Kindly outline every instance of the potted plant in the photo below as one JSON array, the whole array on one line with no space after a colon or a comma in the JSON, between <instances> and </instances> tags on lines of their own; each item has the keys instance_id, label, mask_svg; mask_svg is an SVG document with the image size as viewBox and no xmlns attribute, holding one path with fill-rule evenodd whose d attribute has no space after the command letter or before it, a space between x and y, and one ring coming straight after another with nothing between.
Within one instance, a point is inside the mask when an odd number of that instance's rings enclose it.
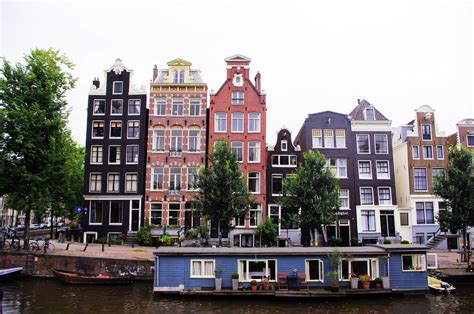
<instances>
[{"instance_id":1,"label":"potted plant","mask_svg":"<svg viewBox=\"0 0 474 314\"><path fill-rule=\"evenodd\" d=\"M370 277L367 275L360 275L359 278L359 282L361 282L363 290L364 289L369 289L370 285Z\"/></svg>"},{"instance_id":2,"label":"potted plant","mask_svg":"<svg viewBox=\"0 0 474 314\"><path fill-rule=\"evenodd\" d=\"M331 292L338 292L339 290L339 282L338 278L339 272L336 270L334 270L329 272L325 275L328 277L332 277L331 285L330 288Z\"/></svg>"},{"instance_id":3,"label":"potted plant","mask_svg":"<svg viewBox=\"0 0 474 314\"><path fill-rule=\"evenodd\" d=\"M263 289L265 290L269 290L269 288L270 286L268 277L264 277L262 281Z\"/></svg>"},{"instance_id":4,"label":"potted plant","mask_svg":"<svg viewBox=\"0 0 474 314\"><path fill-rule=\"evenodd\" d=\"M257 282L256 280L252 280L251 283L251 287L252 291L257 291Z\"/></svg>"},{"instance_id":5,"label":"potted plant","mask_svg":"<svg viewBox=\"0 0 474 314\"><path fill-rule=\"evenodd\" d=\"M373 280L373 281L375 285L375 288L379 288L378 289L382 288L382 279L379 277L378 277Z\"/></svg>"},{"instance_id":6,"label":"potted plant","mask_svg":"<svg viewBox=\"0 0 474 314\"><path fill-rule=\"evenodd\" d=\"M352 289L358 289L359 278L357 276L353 271L350 275L351 290Z\"/></svg>"},{"instance_id":7,"label":"potted plant","mask_svg":"<svg viewBox=\"0 0 474 314\"><path fill-rule=\"evenodd\" d=\"M336 238L334 241L335 246L339 247L343 245L343 239L339 238Z\"/></svg>"},{"instance_id":8,"label":"potted plant","mask_svg":"<svg viewBox=\"0 0 474 314\"><path fill-rule=\"evenodd\" d=\"M239 280L239 274L237 273L233 273L232 276L232 286L233 290L238 290Z\"/></svg>"},{"instance_id":9,"label":"potted plant","mask_svg":"<svg viewBox=\"0 0 474 314\"><path fill-rule=\"evenodd\" d=\"M215 289L216 291L220 291L222 288L222 277L221 279L222 268L220 267L216 269L214 273L215 273Z\"/></svg>"},{"instance_id":10,"label":"potted plant","mask_svg":"<svg viewBox=\"0 0 474 314\"><path fill-rule=\"evenodd\" d=\"M331 291L334 292L338 292L339 290L339 265L342 259L342 255L340 251L336 248L331 252L333 253L329 254L328 255L328 259L329 259L332 270L333 271L328 272L327 275L329 277L334 277L332 278L331 287Z\"/></svg>"}]
</instances>

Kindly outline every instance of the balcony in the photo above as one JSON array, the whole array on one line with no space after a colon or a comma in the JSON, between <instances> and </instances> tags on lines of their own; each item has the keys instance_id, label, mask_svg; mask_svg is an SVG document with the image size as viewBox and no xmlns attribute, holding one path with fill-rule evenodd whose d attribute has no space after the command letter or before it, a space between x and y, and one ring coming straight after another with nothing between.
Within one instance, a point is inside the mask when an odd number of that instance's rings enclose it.
<instances>
[{"instance_id":1,"label":"balcony","mask_svg":"<svg viewBox=\"0 0 474 314\"><path fill-rule=\"evenodd\" d=\"M168 190L168 194L171 196L181 195L181 191L180 189L170 190L172 189Z\"/></svg>"},{"instance_id":2,"label":"balcony","mask_svg":"<svg viewBox=\"0 0 474 314\"><path fill-rule=\"evenodd\" d=\"M181 157L182 155L182 151L180 150L170 150L169 155L171 157Z\"/></svg>"}]
</instances>

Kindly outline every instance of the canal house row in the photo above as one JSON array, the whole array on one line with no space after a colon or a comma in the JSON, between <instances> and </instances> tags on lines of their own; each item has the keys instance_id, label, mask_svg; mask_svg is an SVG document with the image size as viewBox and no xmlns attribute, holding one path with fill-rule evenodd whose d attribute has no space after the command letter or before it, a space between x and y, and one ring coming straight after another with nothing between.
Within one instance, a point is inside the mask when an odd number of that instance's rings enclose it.
<instances>
[{"instance_id":1,"label":"canal house row","mask_svg":"<svg viewBox=\"0 0 474 314\"><path fill-rule=\"evenodd\" d=\"M308 115L292 144L291 131L284 128L278 132L276 145L266 147L266 95L262 88L260 72L250 81L250 59L239 54L226 58L226 79L217 92L211 91L209 105L207 107L207 85L203 81L199 70L191 69L191 62L181 59L170 60L166 69L154 68L149 92L150 108L148 112L145 87L136 88L132 83L133 71L125 67L119 58L111 68L105 70L105 82L95 78L89 94L87 128L84 194L84 213L82 220L85 242L105 238L115 238L125 233L132 237L142 226L151 225L158 236L162 234L164 225L171 237L177 237L177 231L199 226L204 220L192 209L192 201L196 192L193 184L197 169L206 165L206 156L217 141L226 140L237 156L247 185L255 200L246 213L233 221L235 227L225 239L231 247L260 247L256 234L256 226L268 216L279 226L279 245L308 245L309 239L297 228L289 226L285 217L291 211L278 206L282 180L292 172L302 160L303 153L309 150L320 151L326 156L328 164L340 180L340 207L335 225L327 226L315 245L325 240L347 246L380 243L387 240L397 243L404 239L410 242L453 247L458 242L458 235L448 235L448 240L439 237L439 225L432 219L444 205L431 194L431 177L440 173L447 164L446 138L437 133L432 107L422 106L417 112L416 121L395 129L393 146L391 121L366 100L358 100L357 106L348 114L325 111ZM420 150L431 145L433 159L429 156L413 157L416 145ZM433 169L431 175L420 178L420 168ZM469 144L472 125L468 125L469 130L461 134ZM211 237L218 238L217 228L210 222ZM422 180L429 187L427 191L416 190ZM394 166L409 169L410 173L394 171ZM402 157L394 160L392 148ZM425 133L432 135L431 141L424 139ZM398 210L397 202L403 206Z\"/></svg>"}]
</instances>

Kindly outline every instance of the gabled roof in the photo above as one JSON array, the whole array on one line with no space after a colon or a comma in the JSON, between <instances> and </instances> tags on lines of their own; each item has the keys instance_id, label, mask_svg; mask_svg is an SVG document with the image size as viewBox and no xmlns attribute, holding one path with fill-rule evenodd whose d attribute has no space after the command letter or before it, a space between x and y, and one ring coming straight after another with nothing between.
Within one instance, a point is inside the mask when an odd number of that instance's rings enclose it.
<instances>
[{"instance_id":1,"label":"gabled roof","mask_svg":"<svg viewBox=\"0 0 474 314\"><path fill-rule=\"evenodd\" d=\"M251 62L251 59L247 57L240 54L235 54L225 59L226 62Z\"/></svg>"},{"instance_id":2,"label":"gabled roof","mask_svg":"<svg viewBox=\"0 0 474 314\"><path fill-rule=\"evenodd\" d=\"M189 62L183 59L178 58L168 62L167 65L170 66L189 66L193 65Z\"/></svg>"},{"instance_id":3,"label":"gabled roof","mask_svg":"<svg viewBox=\"0 0 474 314\"><path fill-rule=\"evenodd\" d=\"M315 113L308 114L308 118L310 118L314 116L320 115L328 113L342 116L347 117L349 116L346 114L344 114L328 110L324 111Z\"/></svg>"},{"instance_id":4,"label":"gabled roof","mask_svg":"<svg viewBox=\"0 0 474 314\"><path fill-rule=\"evenodd\" d=\"M126 67L125 66L120 58L117 58L115 61L114 65L107 69L106 72L114 71L116 75L120 75L122 71L132 72L132 70L131 70Z\"/></svg>"},{"instance_id":5,"label":"gabled roof","mask_svg":"<svg viewBox=\"0 0 474 314\"><path fill-rule=\"evenodd\" d=\"M382 120L389 121L381 112L377 110L374 106L364 99L358 99L358 105L353 109L349 115L351 116L352 120L358 121L358 120L362 121L367 119L365 119L364 111L366 108L370 108L374 109L375 115L375 120Z\"/></svg>"}]
</instances>

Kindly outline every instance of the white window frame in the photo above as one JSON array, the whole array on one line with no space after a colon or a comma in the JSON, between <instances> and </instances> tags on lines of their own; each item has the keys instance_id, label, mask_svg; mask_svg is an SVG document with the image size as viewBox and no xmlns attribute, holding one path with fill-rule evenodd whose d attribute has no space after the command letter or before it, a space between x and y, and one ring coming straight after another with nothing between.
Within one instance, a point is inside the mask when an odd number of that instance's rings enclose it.
<instances>
[{"instance_id":1,"label":"white window frame","mask_svg":"<svg viewBox=\"0 0 474 314\"><path fill-rule=\"evenodd\" d=\"M109 126L109 138L112 139L121 139L122 137L123 126L123 122L120 120L111 120ZM112 123L119 123L120 125L120 136L112 136Z\"/></svg>"},{"instance_id":2,"label":"white window frame","mask_svg":"<svg viewBox=\"0 0 474 314\"><path fill-rule=\"evenodd\" d=\"M109 225L112 226L121 226L123 224L124 218L124 214L123 201L121 200L110 200L109 203ZM116 222L112 223L111 220L111 209L112 211L111 205L113 201L120 202L121 206L121 222L119 223Z\"/></svg>"},{"instance_id":3,"label":"white window frame","mask_svg":"<svg viewBox=\"0 0 474 314\"><path fill-rule=\"evenodd\" d=\"M356 137L356 143L357 153L360 154L371 154L370 141L370 135L368 134L357 134ZM357 139L362 136L366 136L367 137L368 145L368 152L360 152L358 144L359 140Z\"/></svg>"},{"instance_id":4,"label":"white window frame","mask_svg":"<svg viewBox=\"0 0 474 314\"><path fill-rule=\"evenodd\" d=\"M108 160L107 160L109 165L120 165L121 161L121 146L119 145L109 145L108 152ZM114 147L119 147L119 152L118 157L119 155L118 162L111 162L110 160L111 152L111 148Z\"/></svg>"},{"instance_id":5,"label":"white window frame","mask_svg":"<svg viewBox=\"0 0 474 314\"><path fill-rule=\"evenodd\" d=\"M129 99L128 102L127 114L130 116L137 116L141 114L141 99ZM138 101L139 102L138 111L138 113L130 113L130 103L132 102L134 103Z\"/></svg>"},{"instance_id":6,"label":"white window frame","mask_svg":"<svg viewBox=\"0 0 474 314\"><path fill-rule=\"evenodd\" d=\"M339 281L350 281L350 275L352 272L352 261L360 262L361 261L366 261L367 263L367 269L370 274L366 274L372 278L376 278L379 277L379 270L380 272L379 263L379 259L377 258L353 258L349 259L347 258L343 258L339 264ZM342 261L346 261L348 264L348 278L343 278L342 267Z\"/></svg>"},{"instance_id":7,"label":"white window frame","mask_svg":"<svg viewBox=\"0 0 474 314\"><path fill-rule=\"evenodd\" d=\"M231 94L231 104L234 105L243 105L245 101L245 96L244 92L240 91L233 91ZM234 94L238 95L236 96L238 97L234 97ZM241 96L243 97L240 97Z\"/></svg>"},{"instance_id":8,"label":"white window frame","mask_svg":"<svg viewBox=\"0 0 474 314\"><path fill-rule=\"evenodd\" d=\"M271 177L271 192L272 196L279 196L283 195L283 174L272 174ZM273 182L274 178L280 178L282 183L282 193L274 193L273 188Z\"/></svg>"},{"instance_id":9,"label":"white window frame","mask_svg":"<svg viewBox=\"0 0 474 314\"><path fill-rule=\"evenodd\" d=\"M94 139L103 139L105 136L105 121L103 120L93 120L92 123L91 138ZM97 123L102 123L103 133L103 135L101 136L94 136L94 124Z\"/></svg>"},{"instance_id":10,"label":"white window frame","mask_svg":"<svg viewBox=\"0 0 474 314\"><path fill-rule=\"evenodd\" d=\"M184 99L182 98L177 98L172 100L171 109L171 116L177 117L181 117L184 116ZM180 102L181 112L181 114L175 114L174 109L175 103L178 107Z\"/></svg>"},{"instance_id":11,"label":"white window frame","mask_svg":"<svg viewBox=\"0 0 474 314\"><path fill-rule=\"evenodd\" d=\"M104 116L106 111L106 99L95 99L93 100L92 115L97 116ZM104 113L96 113L95 110L96 106L96 102L103 102L104 106Z\"/></svg>"},{"instance_id":12,"label":"white window frame","mask_svg":"<svg viewBox=\"0 0 474 314\"><path fill-rule=\"evenodd\" d=\"M163 225L163 203L157 202L151 202L150 205L150 210L149 223L150 225L153 224L152 221L152 212L155 212L160 211L161 213L161 218L160 216L161 223L158 225ZM157 210L158 209L153 209L153 206L151 205L154 205L157 204L161 205L161 209Z\"/></svg>"},{"instance_id":13,"label":"white window frame","mask_svg":"<svg viewBox=\"0 0 474 314\"><path fill-rule=\"evenodd\" d=\"M371 180L373 179L372 168L372 164L370 160L358 160L358 175L360 180ZM367 163L368 161L369 165L370 173L365 175L365 177L363 173L361 176L360 168L360 164L363 163Z\"/></svg>"},{"instance_id":14,"label":"white window frame","mask_svg":"<svg viewBox=\"0 0 474 314\"><path fill-rule=\"evenodd\" d=\"M378 197L378 201L379 205L393 205L393 199L391 191L391 187L385 186L381 186L383 187L377 187ZM390 203L384 204L381 203L380 196L380 190L382 189L387 189L389 190L390 200L389 198Z\"/></svg>"},{"instance_id":15,"label":"white window frame","mask_svg":"<svg viewBox=\"0 0 474 314\"><path fill-rule=\"evenodd\" d=\"M364 116L365 120L370 121L375 121L376 119L375 113L375 109L373 107L369 107L364 109ZM372 111L373 117L373 119L368 119L367 111L370 111L368 110Z\"/></svg>"},{"instance_id":16,"label":"white window frame","mask_svg":"<svg viewBox=\"0 0 474 314\"><path fill-rule=\"evenodd\" d=\"M98 172L91 172L89 175L89 192L93 193L97 193L102 191L102 173ZM92 178L93 174L95 176L100 175L100 183L98 189L93 190L92 188L91 190L92 182Z\"/></svg>"},{"instance_id":17,"label":"white window frame","mask_svg":"<svg viewBox=\"0 0 474 314\"><path fill-rule=\"evenodd\" d=\"M474 147L474 145L469 145L469 137L470 137L474 138L474 135L468 134L466 136L466 147Z\"/></svg>"},{"instance_id":18,"label":"white window frame","mask_svg":"<svg viewBox=\"0 0 474 314\"><path fill-rule=\"evenodd\" d=\"M433 146L431 145L423 145L422 148L422 154L423 160L432 160L434 159L434 155ZM430 147L431 149L431 158L427 157L425 157L425 147Z\"/></svg>"},{"instance_id":19,"label":"white window frame","mask_svg":"<svg viewBox=\"0 0 474 314\"><path fill-rule=\"evenodd\" d=\"M305 259L305 270L306 282L324 282L324 264L323 260L319 259ZM319 262L319 279L310 279L309 267L309 263L311 262Z\"/></svg>"},{"instance_id":20,"label":"white window frame","mask_svg":"<svg viewBox=\"0 0 474 314\"><path fill-rule=\"evenodd\" d=\"M150 181L150 190L153 191L162 191L164 187L164 167L151 167L151 173L150 171L151 176ZM156 177L159 177L160 175L159 173L157 174L154 173L154 169L161 169L161 188L154 189L154 185Z\"/></svg>"},{"instance_id":21,"label":"white window frame","mask_svg":"<svg viewBox=\"0 0 474 314\"><path fill-rule=\"evenodd\" d=\"M373 188L374 187L366 187L362 186L359 188L360 198L360 205L365 206L373 206L375 201L374 193ZM362 189L371 189L372 193L372 203L370 204L363 204L362 201L363 200L362 195Z\"/></svg>"},{"instance_id":22,"label":"white window frame","mask_svg":"<svg viewBox=\"0 0 474 314\"><path fill-rule=\"evenodd\" d=\"M90 200L89 203L88 224L91 225L96 225L98 226L103 224L104 208L104 202L100 200ZM91 222L92 206L92 202L101 202L102 204L102 213L101 222Z\"/></svg>"},{"instance_id":23,"label":"white window frame","mask_svg":"<svg viewBox=\"0 0 474 314\"><path fill-rule=\"evenodd\" d=\"M346 138L345 129L336 129L335 132L335 148L347 148ZM339 146L338 143L338 139L343 139L343 146ZM341 132L341 131L345 134L343 135L338 135L338 131Z\"/></svg>"},{"instance_id":24,"label":"white window frame","mask_svg":"<svg viewBox=\"0 0 474 314\"><path fill-rule=\"evenodd\" d=\"M261 146L259 141L251 141L249 142L248 143L248 163L260 163L261 159L261 153L260 155ZM250 158L250 151L251 149L255 149L256 152L255 157L256 155L256 160L251 161ZM256 148L252 148L251 145L253 143L257 143L257 147Z\"/></svg>"},{"instance_id":25,"label":"white window frame","mask_svg":"<svg viewBox=\"0 0 474 314\"><path fill-rule=\"evenodd\" d=\"M288 144L287 140L282 140L281 143L281 151L287 151L288 149Z\"/></svg>"},{"instance_id":26,"label":"white window frame","mask_svg":"<svg viewBox=\"0 0 474 314\"><path fill-rule=\"evenodd\" d=\"M429 187L428 178L428 172L426 167L413 167L413 190L416 192L427 192ZM415 174L415 169L425 169L425 175L426 189L422 190L420 189L416 189L416 186L415 181L416 183Z\"/></svg>"},{"instance_id":27,"label":"white window frame","mask_svg":"<svg viewBox=\"0 0 474 314\"><path fill-rule=\"evenodd\" d=\"M420 156L419 145L412 145L412 159L415 160L420 160ZM416 148L417 153L417 157L415 157L413 153L415 148Z\"/></svg>"},{"instance_id":28,"label":"white window frame","mask_svg":"<svg viewBox=\"0 0 474 314\"><path fill-rule=\"evenodd\" d=\"M335 134L334 129L323 129L323 144L325 148L332 148L330 149L336 148L335 138ZM331 135L327 135L327 133L331 133ZM327 145L328 144L330 145Z\"/></svg>"},{"instance_id":29,"label":"white window frame","mask_svg":"<svg viewBox=\"0 0 474 314\"><path fill-rule=\"evenodd\" d=\"M122 95L124 92L124 85L123 81L113 81L112 88L113 86L113 89L112 94L115 95ZM116 83L120 83L122 86L122 92L116 92Z\"/></svg>"},{"instance_id":30,"label":"white window frame","mask_svg":"<svg viewBox=\"0 0 474 314\"><path fill-rule=\"evenodd\" d=\"M255 280L258 282L262 281L259 279L253 279L249 278L249 262L265 262L265 277L269 278L270 283L271 282L276 282L278 279L278 260L276 259L238 259L237 262L237 267L239 275L239 281L242 282L249 282L253 280ZM268 263L270 261L274 261L275 265L275 280L270 280L269 268ZM241 265L242 261L246 263L246 269L247 269L246 273L243 273L243 269L242 269Z\"/></svg>"},{"instance_id":31,"label":"white window frame","mask_svg":"<svg viewBox=\"0 0 474 314\"><path fill-rule=\"evenodd\" d=\"M400 258L401 258L401 264L402 272L422 272L426 271L426 256L422 254L402 254ZM422 258L420 259L421 263L421 269L405 270L403 267L403 257L406 256L411 256L412 258L412 265L413 263L413 258ZM417 262L419 262L415 260L415 265L412 266L417 266Z\"/></svg>"},{"instance_id":32,"label":"white window frame","mask_svg":"<svg viewBox=\"0 0 474 314\"><path fill-rule=\"evenodd\" d=\"M421 124L421 132L420 136L423 142L424 141L432 141L433 136L432 131L433 131L432 129L432 125L430 124ZM430 139L424 139L423 136L423 126L429 126L430 132Z\"/></svg>"},{"instance_id":33,"label":"white window frame","mask_svg":"<svg viewBox=\"0 0 474 314\"><path fill-rule=\"evenodd\" d=\"M125 158L126 156L125 160L126 164L137 164L139 163L140 153L140 146L136 144L132 144L134 145L127 145L126 147ZM133 147L134 146L138 147L138 155L136 163L135 161L129 162L128 159L128 151L129 147Z\"/></svg>"},{"instance_id":34,"label":"white window frame","mask_svg":"<svg viewBox=\"0 0 474 314\"><path fill-rule=\"evenodd\" d=\"M256 191L250 191L249 189L249 193L254 194L259 194L260 192L260 185L261 179L260 172L256 172L252 171L247 173L247 187L250 187L250 173L255 173L258 175L254 178L251 179L255 179L257 184L256 185Z\"/></svg>"},{"instance_id":35,"label":"white window frame","mask_svg":"<svg viewBox=\"0 0 474 314\"><path fill-rule=\"evenodd\" d=\"M244 119L245 114L242 112L232 112L231 115L231 133L244 133L244 125L245 117ZM241 125L241 130L236 129L236 128L239 124L240 120L241 122L240 127ZM236 123L233 122L235 121Z\"/></svg>"},{"instance_id":36,"label":"white window frame","mask_svg":"<svg viewBox=\"0 0 474 314\"><path fill-rule=\"evenodd\" d=\"M389 160L376 160L375 163L376 167L375 167L377 179L383 179L381 180L389 179L391 178L390 171L390 164ZM388 172L386 174L381 172L378 172L378 169L377 164L379 163L385 163L387 164L387 168ZM383 176L381 175L382 173L383 175Z\"/></svg>"},{"instance_id":37,"label":"white window frame","mask_svg":"<svg viewBox=\"0 0 474 314\"><path fill-rule=\"evenodd\" d=\"M198 188L193 186L194 187L189 188L190 175L194 176L193 177L193 185L195 185L197 181L196 182L198 171L198 167L189 167L187 168L186 185L186 189L189 191L194 191L198 190ZM193 170L194 168L194 172L189 170Z\"/></svg>"},{"instance_id":38,"label":"white window frame","mask_svg":"<svg viewBox=\"0 0 474 314\"><path fill-rule=\"evenodd\" d=\"M181 208L181 204L178 202L170 202L168 203L167 216L167 226L173 225L174 224L170 224L170 212L177 212L177 215L176 220L177 224L175 225L180 225L180 217L182 209ZM171 210L170 205L177 205L175 204L179 205L179 209L177 210L175 209Z\"/></svg>"},{"instance_id":39,"label":"white window frame","mask_svg":"<svg viewBox=\"0 0 474 314\"><path fill-rule=\"evenodd\" d=\"M127 122L127 139L139 139L140 135L140 121L138 120L130 120L128 121ZM129 135L129 131L130 123L134 123L137 122L138 124L138 132L136 137L130 137Z\"/></svg>"},{"instance_id":40,"label":"white window frame","mask_svg":"<svg viewBox=\"0 0 474 314\"><path fill-rule=\"evenodd\" d=\"M436 145L436 156L438 160L442 160L446 159L444 157L445 154L444 153L444 146L442 145ZM441 151L442 153L440 158L439 151L440 147L441 149Z\"/></svg>"},{"instance_id":41,"label":"white window frame","mask_svg":"<svg viewBox=\"0 0 474 314\"><path fill-rule=\"evenodd\" d=\"M227 131L227 113L225 112L215 112L214 116L214 120L215 124L214 131L216 133L226 133ZM219 122L219 120L224 120L224 130L218 130ZM222 119L219 119L218 117L219 115L222 115L226 118Z\"/></svg>"},{"instance_id":42,"label":"white window frame","mask_svg":"<svg viewBox=\"0 0 474 314\"><path fill-rule=\"evenodd\" d=\"M197 116L201 116L201 99L197 98L193 98L189 100L189 108L188 112L189 116ZM191 114L191 106L196 106L197 104L198 111L196 115L192 114L194 115Z\"/></svg>"},{"instance_id":43,"label":"white window frame","mask_svg":"<svg viewBox=\"0 0 474 314\"><path fill-rule=\"evenodd\" d=\"M261 113L259 112L249 112L248 115L248 133L260 133L261 131ZM257 123L255 124L256 128L255 130L251 130L251 122L254 122L256 119ZM257 115L258 117L259 118L254 118L250 117L253 115Z\"/></svg>"},{"instance_id":44,"label":"white window frame","mask_svg":"<svg viewBox=\"0 0 474 314\"><path fill-rule=\"evenodd\" d=\"M201 144L201 131L200 129L190 128L188 131L188 153L199 153L202 151L200 150ZM196 146L195 150L191 150L191 139L196 139ZM191 132L197 132L197 136L196 137L194 136L192 137L190 136Z\"/></svg>"},{"instance_id":45,"label":"white window frame","mask_svg":"<svg viewBox=\"0 0 474 314\"><path fill-rule=\"evenodd\" d=\"M215 268L216 261L212 259L190 259L190 278L215 278L216 266ZM194 275L193 272L193 263L196 263L194 262L199 262L201 265L201 274L203 274L205 269L205 263L208 262L212 262L213 266L213 268L212 275Z\"/></svg>"},{"instance_id":46,"label":"white window frame","mask_svg":"<svg viewBox=\"0 0 474 314\"><path fill-rule=\"evenodd\" d=\"M342 206L338 209L343 210L350 210L350 190L348 189L340 189L340 192L344 190L347 191L347 197L341 197L341 193L339 193L339 199L343 198L347 198L347 201L348 207L342 207ZM342 202L341 203L342 205Z\"/></svg>"},{"instance_id":47,"label":"white window frame","mask_svg":"<svg viewBox=\"0 0 474 314\"><path fill-rule=\"evenodd\" d=\"M320 148L324 147L323 137L323 133L322 129L312 129L312 148ZM315 140L318 139L320 144L321 145L315 145L317 144ZM315 136L315 134L318 134L318 132L320 136Z\"/></svg>"},{"instance_id":48,"label":"white window frame","mask_svg":"<svg viewBox=\"0 0 474 314\"><path fill-rule=\"evenodd\" d=\"M138 177L138 173L136 172L128 172L126 173L125 174L125 192L128 193L136 193L138 190L138 186L139 182ZM135 190L129 190L128 187L128 176L132 176L135 175L136 177L136 183Z\"/></svg>"},{"instance_id":49,"label":"white window frame","mask_svg":"<svg viewBox=\"0 0 474 314\"><path fill-rule=\"evenodd\" d=\"M389 146L387 134L374 134L374 146L375 154L381 155L385 155L389 154ZM381 136L385 137L386 149L387 149L386 152L377 152L377 146L376 148L377 143L376 138L377 136ZM369 151L370 149L370 142L369 144Z\"/></svg>"},{"instance_id":50,"label":"white window frame","mask_svg":"<svg viewBox=\"0 0 474 314\"><path fill-rule=\"evenodd\" d=\"M109 172L111 173L107 173L107 192L110 193L115 193L120 192L120 173L116 172ZM118 182L117 189L115 190L109 190L109 177L110 175L114 175L114 176L118 175Z\"/></svg>"},{"instance_id":51,"label":"white window frame","mask_svg":"<svg viewBox=\"0 0 474 314\"><path fill-rule=\"evenodd\" d=\"M154 103L154 116L166 116L167 103L166 98L155 98ZM164 105L164 114L158 114L157 107L158 109L158 104L162 105L163 103Z\"/></svg>"},{"instance_id":52,"label":"white window frame","mask_svg":"<svg viewBox=\"0 0 474 314\"><path fill-rule=\"evenodd\" d=\"M124 109L124 100L122 99L111 99L110 104L110 115L113 116L119 116L123 115ZM113 113L113 102L116 101L121 101L122 103L122 108L121 113Z\"/></svg>"},{"instance_id":53,"label":"white window frame","mask_svg":"<svg viewBox=\"0 0 474 314\"><path fill-rule=\"evenodd\" d=\"M231 150L235 149L234 148L233 144L236 143L240 143L241 145L241 146L237 148L241 149L241 155L242 159L240 161L238 155L239 154L236 154L238 163L243 163L243 162L245 158L244 157L244 153L245 149L244 148L245 146L243 141L232 141L231 144Z\"/></svg>"},{"instance_id":54,"label":"white window frame","mask_svg":"<svg viewBox=\"0 0 474 314\"><path fill-rule=\"evenodd\" d=\"M103 164L104 152L103 145L91 145L90 152L90 164L93 164L98 165ZM100 149L100 161L96 161L93 159L94 155L94 148L98 148L96 156L98 160L99 158L99 151Z\"/></svg>"},{"instance_id":55,"label":"white window frame","mask_svg":"<svg viewBox=\"0 0 474 314\"><path fill-rule=\"evenodd\" d=\"M152 132L152 151L155 153L161 153L165 152L165 148L166 132L165 128L154 128ZM157 146L158 141L156 140L159 138L163 139L162 140L162 149L157 149L158 144ZM155 132L158 132L161 131L163 132L163 136L161 137L155 136Z\"/></svg>"}]
</instances>

